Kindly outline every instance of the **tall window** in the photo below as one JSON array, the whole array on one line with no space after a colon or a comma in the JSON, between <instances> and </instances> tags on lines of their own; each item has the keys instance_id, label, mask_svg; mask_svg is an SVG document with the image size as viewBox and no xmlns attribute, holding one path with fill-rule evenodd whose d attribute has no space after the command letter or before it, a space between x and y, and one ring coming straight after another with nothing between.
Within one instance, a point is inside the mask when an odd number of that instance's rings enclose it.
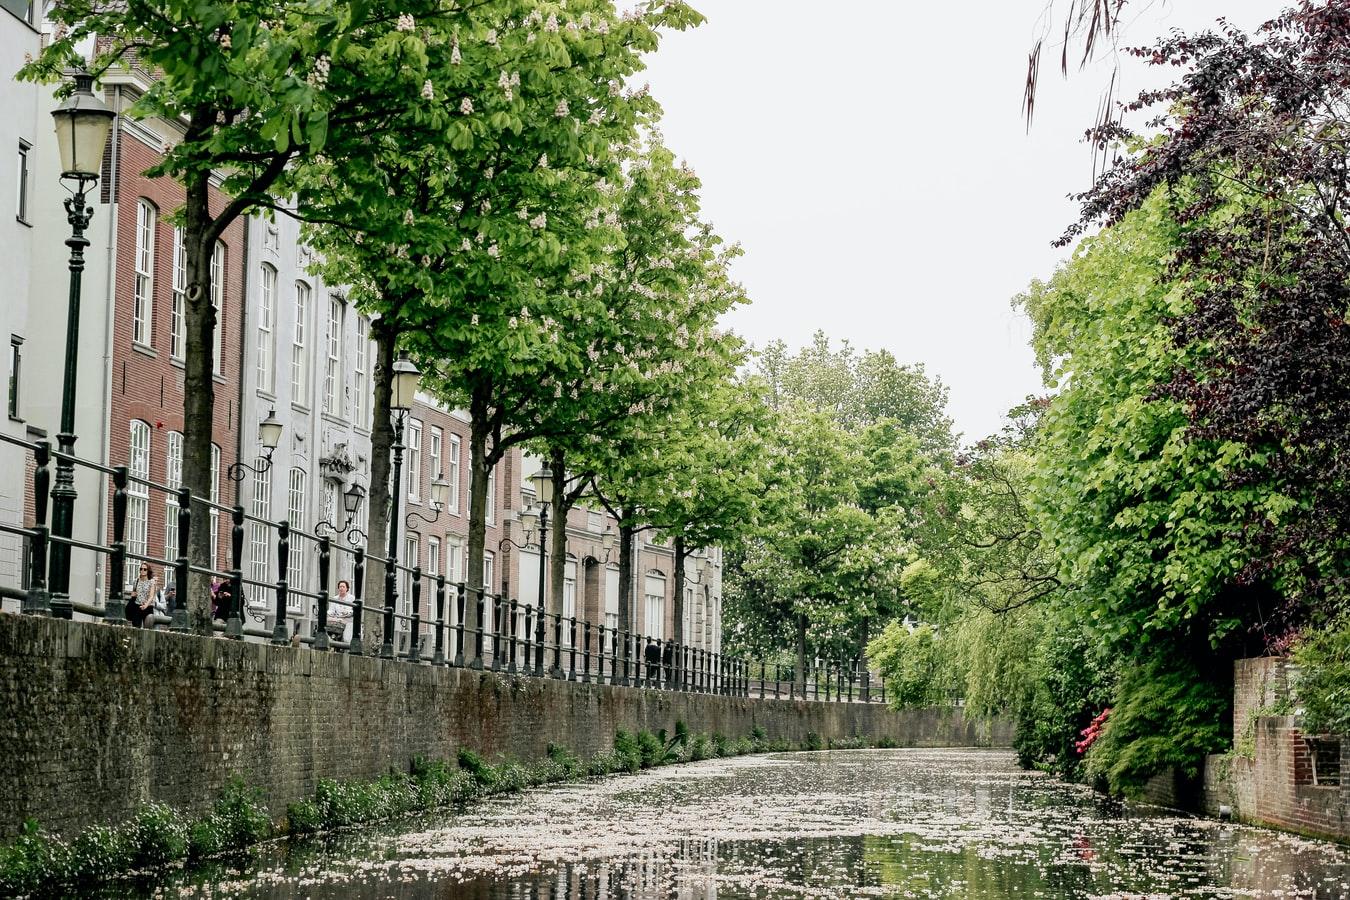
<instances>
[{"instance_id":1,"label":"tall window","mask_svg":"<svg viewBox=\"0 0 1350 900\"><path fill-rule=\"evenodd\" d=\"M306 526L304 513L306 473L302 469L292 468L289 473L287 521L292 528L304 530ZM292 540L288 560L287 575L288 587L298 590L303 589L304 560L303 540ZM288 608L299 608L302 604L299 595L288 595Z\"/></svg>"},{"instance_id":2,"label":"tall window","mask_svg":"<svg viewBox=\"0 0 1350 900\"><path fill-rule=\"evenodd\" d=\"M461 539L451 535L447 538L446 553L446 578L453 582L459 582L464 580L464 547Z\"/></svg>"},{"instance_id":3,"label":"tall window","mask_svg":"<svg viewBox=\"0 0 1350 900\"><path fill-rule=\"evenodd\" d=\"M261 267L259 287L259 299L257 345L257 380L259 389L270 394L275 394L275 313L277 270L265 262Z\"/></svg>"},{"instance_id":4,"label":"tall window","mask_svg":"<svg viewBox=\"0 0 1350 900\"><path fill-rule=\"evenodd\" d=\"M565 620L576 616L576 561L568 560L565 565L564 572L562 616ZM563 632L563 646L572 646L572 630L569 623L564 625Z\"/></svg>"},{"instance_id":5,"label":"tall window","mask_svg":"<svg viewBox=\"0 0 1350 900\"><path fill-rule=\"evenodd\" d=\"M460 469L461 441L459 436L452 434L449 439L448 466L446 472L446 477L449 483L448 500L449 511L456 514L460 512Z\"/></svg>"},{"instance_id":6,"label":"tall window","mask_svg":"<svg viewBox=\"0 0 1350 900\"><path fill-rule=\"evenodd\" d=\"M611 633L606 639L612 645L612 632L618 625L619 602L619 570L617 565L607 565L605 570L604 607L604 618L605 626Z\"/></svg>"},{"instance_id":7,"label":"tall window","mask_svg":"<svg viewBox=\"0 0 1350 900\"><path fill-rule=\"evenodd\" d=\"M128 468L131 479L127 488L128 498L126 532L126 541L128 553L147 555L148 513L149 499L147 486L134 479L148 479L150 470L150 427L145 421L133 420L130 424L130 437L128 455ZM127 582L135 582L142 561L128 557L124 577Z\"/></svg>"},{"instance_id":8,"label":"tall window","mask_svg":"<svg viewBox=\"0 0 1350 900\"><path fill-rule=\"evenodd\" d=\"M252 516L263 521L249 521L249 539L250 579L261 584L250 587L249 598L251 605L266 606L268 591L266 586L270 581L269 567L270 563L269 523L271 519L271 501L272 493L271 468L254 473L253 483Z\"/></svg>"},{"instance_id":9,"label":"tall window","mask_svg":"<svg viewBox=\"0 0 1350 900\"><path fill-rule=\"evenodd\" d=\"M20 141L18 147L17 170L17 194L16 217L19 221L27 222L30 161L31 146L24 141Z\"/></svg>"},{"instance_id":10,"label":"tall window","mask_svg":"<svg viewBox=\"0 0 1350 900\"><path fill-rule=\"evenodd\" d=\"M496 471L495 466L488 473L486 489L485 520L487 524L494 524L496 516Z\"/></svg>"},{"instance_id":11,"label":"tall window","mask_svg":"<svg viewBox=\"0 0 1350 900\"><path fill-rule=\"evenodd\" d=\"M432 536L428 538L428 546L426 574L433 578L440 574L441 556L441 543L439 538Z\"/></svg>"},{"instance_id":12,"label":"tall window","mask_svg":"<svg viewBox=\"0 0 1350 900\"><path fill-rule=\"evenodd\" d=\"M645 580L646 596L646 616L644 624L644 632L646 636L660 640L664 638L665 577L658 575L648 574Z\"/></svg>"},{"instance_id":13,"label":"tall window","mask_svg":"<svg viewBox=\"0 0 1350 900\"><path fill-rule=\"evenodd\" d=\"M211 301L214 312L213 349L213 373L219 375L223 373L223 354L222 350L224 326L223 315L223 300L226 254L225 245L218 240L214 247L210 263Z\"/></svg>"},{"instance_id":14,"label":"tall window","mask_svg":"<svg viewBox=\"0 0 1350 900\"><path fill-rule=\"evenodd\" d=\"M429 433L429 458L430 474L432 479L443 477L444 473L443 464L443 432L441 428L432 426Z\"/></svg>"},{"instance_id":15,"label":"tall window","mask_svg":"<svg viewBox=\"0 0 1350 900\"><path fill-rule=\"evenodd\" d=\"M293 340L291 362L291 383L292 403L308 406L309 376L309 368L307 334L307 325L310 306L311 288L307 283L299 281L295 285L295 326Z\"/></svg>"},{"instance_id":16,"label":"tall window","mask_svg":"<svg viewBox=\"0 0 1350 900\"><path fill-rule=\"evenodd\" d=\"M186 254L183 229L175 225L173 231L172 254L172 273L170 354L172 359L182 361L185 357L186 334L185 329Z\"/></svg>"},{"instance_id":17,"label":"tall window","mask_svg":"<svg viewBox=\"0 0 1350 900\"><path fill-rule=\"evenodd\" d=\"M342 383L339 361L342 327L343 304L335 297L330 297L328 314L323 408L325 412L335 415L341 415L342 411L341 397Z\"/></svg>"},{"instance_id":18,"label":"tall window","mask_svg":"<svg viewBox=\"0 0 1350 900\"><path fill-rule=\"evenodd\" d=\"M489 551L485 551L483 561L483 582L485 591L490 593L495 592L494 581L494 565L495 561L494 554Z\"/></svg>"},{"instance_id":19,"label":"tall window","mask_svg":"<svg viewBox=\"0 0 1350 900\"><path fill-rule=\"evenodd\" d=\"M21 419L21 406L20 401L21 385L22 351L23 338L12 334L10 345L7 397L7 409L10 419Z\"/></svg>"},{"instance_id":20,"label":"tall window","mask_svg":"<svg viewBox=\"0 0 1350 900\"><path fill-rule=\"evenodd\" d=\"M409 419L407 425L406 443L407 477L408 498L415 501L419 499L422 473L421 456L421 446L422 424L419 420Z\"/></svg>"},{"instance_id":21,"label":"tall window","mask_svg":"<svg viewBox=\"0 0 1350 900\"><path fill-rule=\"evenodd\" d=\"M210 469L210 500L214 503L220 503L220 477L221 447L213 442L211 446ZM210 568L219 570L219 551L220 511L213 507L209 514L209 522L211 543L210 554Z\"/></svg>"},{"instance_id":22,"label":"tall window","mask_svg":"<svg viewBox=\"0 0 1350 900\"><path fill-rule=\"evenodd\" d=\"M412 611L412 574L410 570L416 567L419 563L419 542L416 535L405 536L404 553L401 563L405 569L401 570L400 605L400 612L406 615L410 615ZM400 623L400 627L404 629L408 627L406 623Z\"/></svg>"},{"instance_id":23,"label":"tall window","mask_svg":"<svg viewBox=\"0 0 1350 900\"><path fill-rule=\"evenodd\" d=\"M138 202L137 211L134 266L133 321L133 342L148 346L152 345L152 332L155 232L158 211L146 199Z\"/></svg>"},{"instance_id":24,"label":"tall window","mask_svg":"<svg viewBox=\"0 0 1350 900\"><path fill-rule=\"evenodd\" d=\"M166 470L165 482L167 487L175 491L182 486L182 434L171 430L167 436L167 441L165 462ZM167 495L166 501L164 559L174 559L178 554L178 507L173 495ZM171 571L165 571L164 583L168 585L172 580Z\"/></svg>"},{"instance_id":25,"label":"tall window","mask_svg":"<svg viewBox=\"0 0 1350 900\"><path fill-rule=\"evenodd\" d=\"M371 401L368 377L369 345L369 320L364 316L358 315L354 367L354 383L355 425L360 428L370 428Z\"/></svg>"}]
</instances>

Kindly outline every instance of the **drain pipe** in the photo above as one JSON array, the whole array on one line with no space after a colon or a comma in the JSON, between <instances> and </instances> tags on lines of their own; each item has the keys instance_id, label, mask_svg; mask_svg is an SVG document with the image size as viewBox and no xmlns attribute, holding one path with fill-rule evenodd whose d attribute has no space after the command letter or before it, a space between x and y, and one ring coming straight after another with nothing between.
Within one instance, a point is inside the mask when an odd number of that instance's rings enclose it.
<instances>
[{"instance_id":1,"label":"drain pipe","mask_svg":"<svg viewBox=\"0 0 1350 900\"><path fill-rule=\"evenodd\" d=\"M102 433L99 462L105 467L110 466L110 445L111 431L108 413L111 409L113 338L113 325L115 317L116 238L118 223L118 200L120 193L120 142L123 107L123 89L121 85L115 85L113 108L118 115L114 118L111 139L108 185L109 193L107 239L105 243L105 265L106 269L105 298L103 388L102 393L104 414L100 418ZM99 473L99 500L97 506L96 543L103 546L106 542L108 517L104 506L109 492L106 474ZM108 572L109 562L105 559L101 569L95 566L95 598L104 600L105 605L110 592L107 586L121 584L122 573Z\"/></svg>"}]
</instances>

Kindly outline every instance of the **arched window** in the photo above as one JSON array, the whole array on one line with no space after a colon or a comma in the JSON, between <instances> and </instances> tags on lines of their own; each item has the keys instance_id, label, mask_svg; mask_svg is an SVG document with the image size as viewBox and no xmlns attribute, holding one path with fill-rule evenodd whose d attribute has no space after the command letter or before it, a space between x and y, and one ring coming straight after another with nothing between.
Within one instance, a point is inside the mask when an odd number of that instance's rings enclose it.
<instances>
[{"instance_id":1,"label":"arched window","mask_svg":"<svg viewBox=\"0 0 1350 900\"><path fill-rule=\"evenodd\" d=\"M133 342L147 346L152 346L153 302L155 250L155 234L157 219L157 209L147 200L143 198L138 201L135 238L133 305Z\"/></svg>"},{"instance_id":2,"label":"arched window","mask_svg":"<svg viewBox=\"0 0 1350 900\"><path fill-rule=\"evenodd\" d=\"M127 462L129 473L126 537L127 550L129 554L147 555L149 492L147 486L136 479L148 479L150 472L151 446L151 426L142 420L131 420L129 431L129 442ZM124 578L129 583L133 583L138 573L141 561L128 556Z\"/></svg>"}]
</instances>

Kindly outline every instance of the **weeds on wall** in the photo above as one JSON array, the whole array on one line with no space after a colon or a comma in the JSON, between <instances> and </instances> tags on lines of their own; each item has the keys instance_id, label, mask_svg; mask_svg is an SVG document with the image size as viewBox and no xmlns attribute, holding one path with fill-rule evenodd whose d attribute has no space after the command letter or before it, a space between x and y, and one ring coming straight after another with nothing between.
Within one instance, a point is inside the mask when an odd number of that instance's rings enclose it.
<instances>
[{"instance_id":1,"label":"weeds on wall","mask_svg":"<svg viewBox=\"0 0 1350 900\"><path fill-rule=\"evenodd\" d=\"M194 862L234 852L282 835L301 836L383 821L407 814L460 806L482 797L512 793L540 785L640 771L666 765L756 753L867 747L858 736L826 741L813 732L802 745L770 737L757 726L748 737L730 739L720 734L693 734L678 720L673 733L616 731L612 750L599 752L586 762L567 748L550 743L545 758L527 763L507 758L492 763L469 749L461 749L454 761L413 758L407 772L392 772L371 781L321 780L312 797L290 805L282 822L273 823L260 792L237 778L228 782L209 814L193 820L162 804L147 804L130 820L115 826L91 826L70 843L45 832L31 819L13 844L0 848L0 896L20 896L54 888L94 884L132 872L182 861Z\"/></svg>"}]
</instances>

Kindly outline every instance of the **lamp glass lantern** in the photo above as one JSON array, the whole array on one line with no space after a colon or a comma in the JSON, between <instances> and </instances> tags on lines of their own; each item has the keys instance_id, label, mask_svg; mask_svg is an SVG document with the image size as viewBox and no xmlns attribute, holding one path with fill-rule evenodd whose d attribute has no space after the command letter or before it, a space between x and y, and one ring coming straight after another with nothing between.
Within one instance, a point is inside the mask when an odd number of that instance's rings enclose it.
<instances>
[{"instance_id":1,"label":"lamp glass lantern","mask_svg":"<svg viewBox=\"0 0 1350 900\"><path fill-rule=\"evenodd\" d=\"M538 514L532 510L527 509L522 511L519 516L520 523L524 533L524 539L527 544L532 543L532 539L538 525Z\"/></svg>"},{"instance_id":2,"label":"lamp glass lantern","mask_svg":"<svg viewBox=\"0 0 1350 900\"><path fill-rule=\"evenodd\" d=\"M393 365L391 399L390 403L393 410L406 412L412 408L419 384L420 378L420 372L412 362L405 356L401 356Z\"/></svg>"},{"instance_id":3,"label":"lamp glass lantern","mask_svg":"<svg viewBox=\"0 0 1350 900\"><path fill-rule=\"evenodd\" d=\"M259 425L259 438L262 445L269 452L275 450L279 444L284 425L276 416L274 407Z\"/></svg>"},{"instance_id":4,"label":"lamp glass lantern","mask_svg":"<svg viewBox=\"0 0 1350 900\"><path fill-rule=\"evenodd\" d=\"M105 145L116 113L93 93L93 76L86 72L77 72L74 77L74 89L53 113L63 176L90 182L100 175Z\"/></svg>"},{"instance_id":5,"label":"lamp glass lantern","mask_svg":"<svg viewBox=\"0 0 1350 900\"><path fill-rule=\"evenodd\" d=\"M359 483L353 482L343 494L343 504L346 515L350 518L354 518L359 509L365 493L364 489Z\"/></svg>"},{"instance_id":6,"label":"lamp glass lantern","mask_svg":"<svg viewBox=\"0 0 1350 900\"><path fill-rule=\"evenodd\" d=\"M545 465L531 477L535 493L536 500L541 504L547 505L553 500L553 476L549 466Z\"/></svg>"},{"instance_id":7,"label":"lamp glass lantern","mask_svg":"<svg viewBox=\"0 0 1350 900\"><path fill-rule=\"evenodd\" d=\"M610 552L614 548L616 541L616 537L614 531L610 526L606 525L605 529L601 537L601 544L602 550L606 553Z\"/></svg>"},{"instance_id":8,"label":"lamp glass lantern","mask_svg":"<svg viewBox=\"0 0 1350 900\"><path fill-rule=\"evenodd\" d=\"M449 483L443 477L439 477L432 481L430 502L433 509L438 512L445 507L448 500L449 490Z\"/></svg>"}]
</instances>

